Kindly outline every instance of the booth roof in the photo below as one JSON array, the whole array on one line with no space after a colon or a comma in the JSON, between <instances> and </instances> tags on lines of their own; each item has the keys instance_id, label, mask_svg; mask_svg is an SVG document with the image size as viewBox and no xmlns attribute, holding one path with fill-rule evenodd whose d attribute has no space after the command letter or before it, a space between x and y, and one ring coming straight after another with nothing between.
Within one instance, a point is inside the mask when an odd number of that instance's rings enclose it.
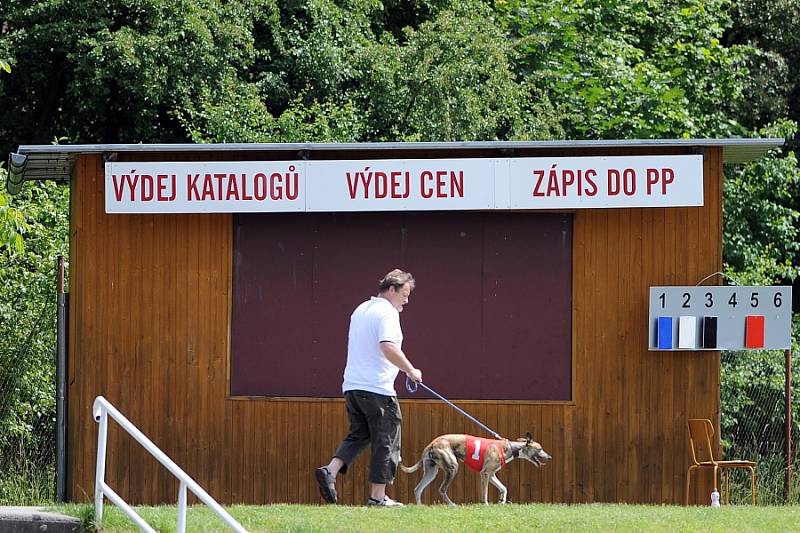
<instances>
[{"instance_id":1,"label":"booth roof","mask_svg":"<svg viewBox=\"0 0 800 533\"><path fill-rule=\"evenodd\" d=\"M107 160L113 160L118 153L174 153L243 152L276 152L293 153L297 159L313 159L313 153L324 151L360 152L379 151L397 151L399 156L406 151L421 152L434 151L463 152L466 157L470 151L477 152L496 151L498 157L514 157L515 151L542 150L627 148L650 149L722 147L724 163L742 163L758 158L770 150L784 145L783 138L733 138L729 139L666 139L598 140L522 141L417 142L409 143L394 142L378 143L233 143L211 144L88 144L62 145L21 145L15 153L10 154L7 188L10 193L17 194L24 182L30 180L69 180L76 155L85 154L103 154Z\"/></svg>"}]
</instances>

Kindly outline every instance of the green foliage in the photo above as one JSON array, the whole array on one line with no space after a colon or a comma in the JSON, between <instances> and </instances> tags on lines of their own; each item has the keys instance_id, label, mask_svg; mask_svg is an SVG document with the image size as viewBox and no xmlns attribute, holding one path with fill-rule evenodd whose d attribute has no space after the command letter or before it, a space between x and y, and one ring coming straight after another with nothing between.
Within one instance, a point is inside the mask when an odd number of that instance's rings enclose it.
<instances>
[{"instance_id":1,"label":"green foliage","mask_svg":"<svg viewBox=\"0 0 800 533\"><path fill-rule=\"evenodd\" d=\"M724 353L721 368L721 405L722 441L726 449L726 457L745 455L752 457L760 457L774 454L781 455L783 450L784 430L784 355L782 351L736 351ZM800 419L800 413L794 411L795 427ZM800 365L795 360L794 371L800 370Z\"/></svg>"},{"instance_id":2,"label":"green foliage","mask_svg":"<svg viewBox=\"0 0 800 533\"><path fill-rule=\"evenodd\" d=\"M798 274L798 255L800 251L798 240L798 224L800 217L796 202L800 192L800 169L794 152L790 151L786 153L777 150L751 163L726 169L726 178L724 184L724 222L723 226L724 256L727 273L741 284L770 284L783 279L794 279ZM761 136L791 137L798 129L795 123L783 122L760 131Z\"/></svg>"},{"instance_id":3,"label":"green foliage","mask_svg":"<svg viewBox=\"0 0 800 533\"><path fill-rule=\"evenodd\" d=\"M55 268L57 255L66 255L68 230L68 190L50 181L27 185L12 201L20 217L24 212L25 247L0 254L0 379L0 477L0 500L6 503L40 503L47 493L41 491L52 487L52 475L48 484L40 479L53 466L55 418Z\"/></svg>"},{"instance_id":4,"label":"green foliage","mask_svg":"<svg viewBox=\"0 0 800 533\"><path fill-rule=\"evenodd\" d=\"M630 2L606 2L595 0L509 0L497 3L517 41L520 57L520 67L554 104L568 138L649 138L725 136L742 132L729 115L742 99L742 89L746 71L736 66L748 49L737 47L725 47L719 41L728 23L728 0L638 0Z\"/></svg>"},{"instance_id":5,"label":"green foliage","mask_svg":"<svg viewBox=\"0 0 800 533\"><path fill-rule=\"evenodd\" d=\"M785 484L785 355L782 350L736 351L723 352L721 362L720 416L721 426L720 434L725 459L744 459L758 461L757 490L759 504L772 505L786 503ZM731 501L746 501L750 491L750 477L739 476L731 478ZM800 360L797 356L800 336L800 316L795 314L793 324L793 345L792 372L795 377L800 371ZM792 400L792 433L797 436L800 426L800 397L794 393ZM792 499L787 503L800 504L800 478L795 475L793 480ZM800 467L800 460L795 453L793 462L795 471Z\"/></svg>"},{"instance_id":6,"label":"green foliage","mask_svg":"<svg viewBox=\"0 0 800 533\"><path fill-rule=\"evenodd\" d=\"M226 81L224 90L203 92L197 105L186 109L180 118L194 142L352 142L360 138L363 127L360 115L351 103L339 105L314 101L309 104L304 103L305 95L301 93L277 119L271 115L258 93L257 86L250 84L235 85L234 81Z\"/></svg>"},{"instance_id":7,"label":"green foliage","mask_svg":"<svg viewBox=\"0 0 800 533\"><path fill-rule=\"evenodd\" d=\"M416 19L418 26L376 28L374 21L381 19L380 3L340 4L319 0L281 10L281 27L275 30L261 55L272 59L269 65L259 63L254 67L258 74L251 81L228 77L215 89L202 91L198 100L187 107L180 119L194 140L204 142L221 142L456 140L548 138L561 133L549 102L530 85L520 81L513 70L512 50L492 11L479 2L460 3L458 8L429 9L429 20Z\"/></svg>"},{"instance_id":8,"label":"green foliage","mask_svg":"<svg viewBox=\"0 0 800 533\"><path fill-rule=\"evenodd\" d=\"M420 25L418 29L406 28L403 43L388 35L378 44L363 51L360 70L366 73L358 98L367 116L369 140L437 141L551 138L562 134L548 100L537 93L535 88L517 79L511 59L512 50L501 27L492 13L478 4L468 4L460 8L441 12L437 17Z\"/></svg>"},{"instance_id":9,"label":"green foliage","mask_svg":"<svg viewBox=\"0 0 800 533\"><path fill-rule=\"evenodd\" d=\"M4 190L0 190L0 256L4 255L7 257L15 253L22 253L24 249L23 235L29 228L22 213L17 209L10 206L8 197ZM6 171L0 163L0 186L4 185L6 178Z\"/></svg>"},{"instance_id":10,"label":"green foliage","mask_svg":"<svg viewBox=\"0 0 800 533\"><path fill-rule=\"evenodd\" d=\"M13 54L14 72L1 89L5 101L0 113L0 139L44 143L57 133L75 140L89 142L147 142L186 140L175 114L205 90L213 90L224 77L247 76L259 53L254 47L254 32L268 33L266 28L277 22L277 9L273 0L183 0L172 2L149 0L123 0L111 3L94 0L8 0L4 5L4 21L9 29L0 38Z\"/></svg>"},{"instance_id":11,"label":"green foliage","mask_svg":"<svg viewBox=\"0 0 800 533\"><path fill-rule=\"evenodd\" d=\"M40 456L28 457L26 449L20 449L19 453L8 458L0 469L0 505L46 505L54 500L54 457L44 458Z\"/></svg>"},{"instance_id":12,"label":"green foliage","mask_svg":"<svg viewBox=\"0 0 800 533\"><path fill-rule=\"evenodd\" d=\"M754 129L764 124L786 116L796 122L800 120L800 4L795 0L736 0L731 9L734 24L726 34L726 41L730 44L747 44L757 47L761 52L761 56L753 59L758 63L753 71L757 73L750 85L745 109L740 113L747 124ZM775 111L785 111L788 106L788 114L776 116ZM754 116L749 117L745 114L751 109L755 111ZM764 121L751 123L752 118ZM776 77L770 79L770 72Z\"/></svg>"}]
</instances>

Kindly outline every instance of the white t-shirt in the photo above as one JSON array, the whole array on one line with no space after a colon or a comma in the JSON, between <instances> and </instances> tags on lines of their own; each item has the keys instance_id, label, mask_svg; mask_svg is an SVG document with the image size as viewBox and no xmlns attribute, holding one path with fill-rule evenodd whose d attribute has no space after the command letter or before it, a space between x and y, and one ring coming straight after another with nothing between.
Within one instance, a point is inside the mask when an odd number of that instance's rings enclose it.
<instances>
[{"instance_id":1,"label":"white t-shirt","mask_svg":"<svg viewBox=\"0 0 800 533\"><path fill-rule=\"evenodd\" d=\"M400 324L399 313L387 299L380 297L371 297L371 299L360 304L351 315L348 339L348 352L342 388L343 392L351 390L362 390L388 396L397 396L393 384L400 370L386 358L380 348L380 341L389 341L401 348L403 336Z\"/></svg>"}]
</instances>

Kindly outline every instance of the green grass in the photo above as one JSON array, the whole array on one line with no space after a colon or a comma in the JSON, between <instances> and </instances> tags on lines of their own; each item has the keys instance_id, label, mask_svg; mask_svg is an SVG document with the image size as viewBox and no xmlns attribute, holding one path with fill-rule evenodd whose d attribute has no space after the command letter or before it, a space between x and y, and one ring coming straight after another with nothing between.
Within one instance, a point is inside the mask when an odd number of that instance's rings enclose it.
<instances>
[{"instance_id":1,"label":"green grass","mask_svg":"<svg viewBox=\"0 0 800 533\"><path fill-rule=\"evenodd\" d=\"M757 463L756 474L757 500L759 504L768 505L780 505L785 503L785 473L783 456L775 454L755 459ZM743 470L732 470L730 478L730 498L732 502L748 502L750 497L750 474ZM793 461L792 492L790 504L800 504L800 461Z\"/></svg>"},{"instance_id":2,"label":"green grass","mask_svg":"<svg viewBox=\"0 0 800 533\"><path fill-rule=\"evenodd\" d=\"M535 530L572 532L577 531L741 532L800 531L800 506L727 506L722 508L599 504L573 505L532 504L526 505L469 505L452 508L440 505L384 509L349 506L282 505L232 506L226 509L250 532L269 531L404 532L522 531ZM197 506L189 509L187 516L187 531L228 531L222 521L206 506ZM176 510L174 506L140 507L136 509L157 531L174 532L176 527ZM102 532L135 532L137 527L114 505L105 505ZM89 505L68 505L54 509L80 518L86 523L93 521L93 508Z\"/></svg>"},{"instance_id":3,"label":"green grass","mask_svg":"<svg viewBox=\"0 0 800 533\"><path fill-rule=\"evenodd\" d=\"M42 468L38 465L25 461L17 461L12 464L0 467L0 505L49 505L54 501L55 493L54 471L50 468Z\"/></svg>"}]
</instances>

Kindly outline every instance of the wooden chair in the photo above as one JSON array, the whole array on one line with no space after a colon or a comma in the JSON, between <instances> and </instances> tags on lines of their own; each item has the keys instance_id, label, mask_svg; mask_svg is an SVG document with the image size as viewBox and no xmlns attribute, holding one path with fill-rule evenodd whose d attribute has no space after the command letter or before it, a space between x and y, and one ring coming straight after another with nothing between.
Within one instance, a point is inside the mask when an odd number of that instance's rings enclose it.
<instances>
[{"instance_id":1,"label":"wooden chair","mask_svg":"<svg viewBox=\"0 0 800 533\"><path fill-rule=\"evenodd\" d=\"M749 470L751 475L751 485L752 503L756 505L755 478L755 462L743 460L716 460L713 455L712 438L714 434L714 427L709 419L688 419L689 438L693 463L688 468L686 484L686 505L689 504L691 474L695 469L702 468L713 469L715 490L717 490L718 475L723 472L725 476L724 497L724 503L728 504L728 485L730 469L742 469Z\"/></svg>"}]
</instances>

